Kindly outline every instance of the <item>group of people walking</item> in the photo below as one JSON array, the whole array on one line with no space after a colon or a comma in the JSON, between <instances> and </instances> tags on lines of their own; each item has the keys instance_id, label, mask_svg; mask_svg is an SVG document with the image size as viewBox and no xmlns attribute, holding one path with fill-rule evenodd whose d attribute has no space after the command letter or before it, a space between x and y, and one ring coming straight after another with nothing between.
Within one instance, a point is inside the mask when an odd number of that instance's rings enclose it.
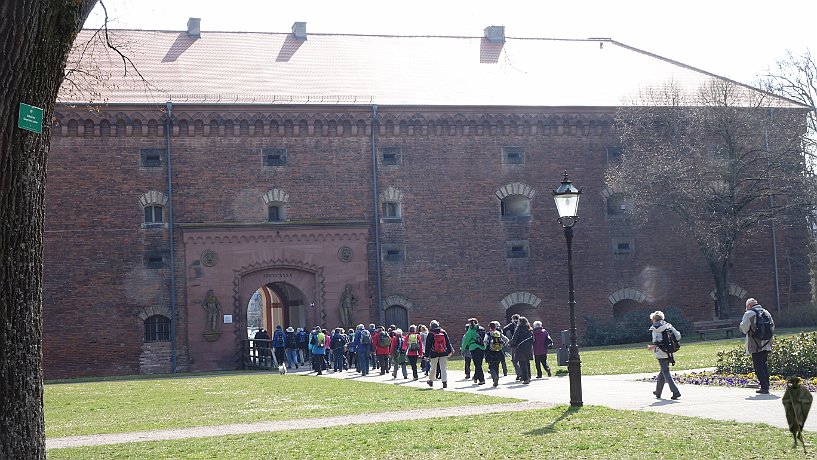
<instances>
[{"instance_id":1,"label":"group of people walking","mask_svg":"<svg viewBox=\"0 0 817 460\"><path fill-rule=\"evenodd\" d=\"M448 387L448 359L456 352L448 333L435 319L428 325L411 325L406 332L393 325L388 327L358 324L356 328L345 331L339 327L330 332L317 326L310 333L299 329L277 327L271 339L262 328L254 336L257 348L262 349L266 343L272 348L275 361L279 365L297 369L307 361L311 361L312 370L319 375L331 369L336 372L353 369L363 375L368 375L371 369L379 370L381 375L391 372L394 379L401 373L404 380L409 378L409 366L413 380L419 380L421 371L431 388L440 379L443 389ZM498 386L500 367L504 376L507 376L507 361L509 357L516 372L516 379L527 385L531 380L531 360L535 361L538 379L542 377L544 372L551 377L551 370L547 361L547 353L553 342L548 332L539 321L530 324L526 317L514 314L510 323L502 327L498 321L491 321L486 330L475 317L467 321L460 349L465 359L466 378L472 379L476 385L486 384L483 361L487 363L489 374L494 386Z\"/></svg>"}]
</instances>

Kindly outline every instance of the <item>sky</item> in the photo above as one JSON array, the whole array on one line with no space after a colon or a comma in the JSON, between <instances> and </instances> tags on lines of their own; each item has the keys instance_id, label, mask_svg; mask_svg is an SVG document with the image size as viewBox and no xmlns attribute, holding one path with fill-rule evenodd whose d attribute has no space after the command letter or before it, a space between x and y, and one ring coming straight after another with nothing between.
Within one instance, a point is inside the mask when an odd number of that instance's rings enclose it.
<instances>
[{"instance_id":1,"label":"sky","mask_svg":"<svg viewBox=\"0 0 817 460\"><path fill-rule=\"evenodd\" d=\"M606 37L743 83L754 84L767 68L786 56L787 51L801 53L808 48L817 54L817 34L813 30L817 12L817 0L687 0L680 2L653 0L538 0L415 0L406 2L361 0L336 1L322 0L297 1L287 0L103 0L108 12L109 28L169 30L186 30L188 17L201 17L201 31L290 32L293 22L307 22L307 33L481 36L488 25L504 25L507 37L570 38ZM98 4L85 26L91 28L99 27L104 16Z\"/></svg>"}]
</instances>

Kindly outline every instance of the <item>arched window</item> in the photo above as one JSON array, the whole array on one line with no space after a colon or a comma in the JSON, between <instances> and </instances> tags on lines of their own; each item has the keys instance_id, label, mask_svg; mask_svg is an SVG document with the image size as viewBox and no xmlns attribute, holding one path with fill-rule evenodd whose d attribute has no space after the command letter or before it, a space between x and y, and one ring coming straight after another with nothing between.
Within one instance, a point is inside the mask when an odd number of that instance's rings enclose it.
<instances>
[{"instance_id":1,"label":"arched window","mask_svg":"<svg viewBox=\"0 0 817 460\"><path fill-rule=\"evenodd\" d=\"M263 199L267 207L267 222L283 222L287 220L286 212L289 195L284 191L276 188L268 191L263 195Z\"/></svg>"},{"instance_id":2,"label":"arched window","mask_svg":"<svg viewBox=\"0 0 817 460\"><path fill-rule=\"evenodd\" d=\"M164 220L163 211L168 202L168 197L161 192L155 191L150 191L140 196L140 204L142 205L144 212L144 219L143 226L148 227L159 226L163 225Z\"/></svg>"},{"instance_id":3,"label":"arched window","mask_svg":"<svg viewBox=\"0 0 817 460\"><path fill-rule=\"evenodd\" d=\"M394 324L405 332L408 330L409 323L408 316L408 310L404 307L400 305L390 305L385 311L385 324L388 325Z\"/></svg>"},{"instance_id":4,"label":"arched window","mask_svg":"<svg viewBox=\"0 0 817 460\"><path fill-rule=\"evenodd\" d=\"M153 315L144 320L144 328L145 332L144 339L145 343L152 342L165 342L170 341L170 319L161 315Z\"/></svg>"},{"instance_id":5,"label":"arched window","mask_svg":"<svg viewBox=\"0 0 817 460\"><path fill-rule=\"evenodd\" d=\"M500 201L500 214L503 219L509 219L526 218L531 216L531 200L535 194L533 188L523 183L509 183L496 190L495 195Z\"/></svg>"}]
</instances>

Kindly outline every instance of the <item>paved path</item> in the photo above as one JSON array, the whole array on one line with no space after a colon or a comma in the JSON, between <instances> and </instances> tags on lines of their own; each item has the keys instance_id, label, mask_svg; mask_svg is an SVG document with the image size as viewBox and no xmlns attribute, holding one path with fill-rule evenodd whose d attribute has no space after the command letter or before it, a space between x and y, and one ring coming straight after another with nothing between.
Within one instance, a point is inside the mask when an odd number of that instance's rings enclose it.
<instances>
[{"instance_id":1,"label":"paved path","mask_svg":"<svg viewBox=\"0 0 817 460\"><path fill-rule=\"evenodd\" d=\"M640 380L656 374L641 374L582 377L583 401L585 405L598 405L618 409L640 410L739 422L760 422L787 429L784 411L781 402L782 392L774 392L769 395L759 395L752 389L689 385L679 385L682 396L679 400L657 399L653 396L654 384ZM534 379L529 386L516 382L513 375L501 378L498 388L493 388L490 383L480 386L464 378L464 371L449 371L448 390L442 390L440 382L435 382L435 391L460 391L488 395L527 399L525 403L516 403L442 408L432 413L425 412L418 418L450 417L481 413L527 410L569 403L569 380L567 376ZM126 433L79 436L47 439L45 444L48 449L157 440L167 440L337 426L337 421L332 418L321 418L201 427ZM346 379L423 388L429 388L423 378L418 381L391 378L390 374L382 376L375 372L364 377L353 372L329 373L321 378ZM375 420L370 413L344 417L344 424L362 424L404 420L404 414L382 413ZM817 432L817 416L811 416L804 429ZM665 388L665 395L669 396L669 390Z\"/></svg>"}]
</instances>

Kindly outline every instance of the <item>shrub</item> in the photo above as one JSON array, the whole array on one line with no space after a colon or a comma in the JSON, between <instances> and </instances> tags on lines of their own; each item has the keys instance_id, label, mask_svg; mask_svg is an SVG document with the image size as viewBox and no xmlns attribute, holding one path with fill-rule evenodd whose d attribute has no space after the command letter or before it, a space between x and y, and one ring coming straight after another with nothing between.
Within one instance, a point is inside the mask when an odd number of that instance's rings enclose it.
<instances>
[{"instance_id":1,"label":"shrub","mask_svg":"<svg viewBox=\"0 0 817 460\"><path fill-rule=\"evenodd\" d=\"M817 305L811 304L802 304L789 306L783 309L779 313L772 309L770 310L774 318L776 327L810 327L817 326Z\"/></svg>"},{"instance_id":2,"label":"shrub","mask_svg":"<svg viewBox=\"0 0 817 460\"><path fill-rule=\"evenodd\" d=\"M592 317L586 317L586 330L584 338L584 345L591 346L646 342L651 340L648 330L650 326L649 315L655 310L649 309L639 309L624 314L621 318L615 320ZM677 307L666 307L661 310L665 313L667 321L683 334L689 329L689 323L684 317L681 309Z\"/></svg>"},{"instance_id":3,"label":"shrub","mask_svg":"<svg viewBox=\"0 0 817 460\"><path fill-rule=\"evenodd\" d=\"M802 332L796 336L781 338L775 337L768 361L770 374L788 377L795 375L808 378L817 376L817 332ZM750 356L745 354L745 347L742 345L734 349L718 353L717 373L725 373L744 374L754 372Z\"/></svg>"}]
</instances>

